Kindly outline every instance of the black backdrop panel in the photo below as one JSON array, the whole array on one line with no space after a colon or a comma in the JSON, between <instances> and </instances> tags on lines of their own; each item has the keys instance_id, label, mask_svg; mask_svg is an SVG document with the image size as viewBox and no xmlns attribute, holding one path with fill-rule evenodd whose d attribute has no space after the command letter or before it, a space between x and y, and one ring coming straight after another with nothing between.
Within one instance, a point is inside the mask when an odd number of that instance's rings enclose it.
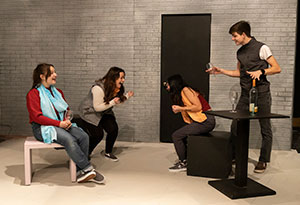
<instances>
[{"instance_id":1,"label":"black backdrop panel","mask_svg":"<svg viewBox=\"0 0 300 205\"><path fill-rule=\"evenodd\" d=\"M176 74L180 74L189 85L200 90L200 92L204 94L206 99L208 100L209 92L209 75L205 71L205 64L210 61L210 38L211 14L184 14L182 15L162 15L161 62L161 82L166 81L169 76ZM173 113L171 107L172 104L167 91L162 88L161 93L160 127L160 142L172 142L171 135L173 132L185 124L183 121L180 113L176 114Z\"/></svg>"}]
</instances>

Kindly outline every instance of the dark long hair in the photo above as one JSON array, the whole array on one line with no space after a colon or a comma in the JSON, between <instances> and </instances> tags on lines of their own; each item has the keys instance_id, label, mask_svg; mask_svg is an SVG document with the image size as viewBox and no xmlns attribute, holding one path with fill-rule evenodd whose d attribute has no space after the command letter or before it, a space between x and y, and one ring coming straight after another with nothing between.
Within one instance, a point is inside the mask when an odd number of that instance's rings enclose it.
<instances>
[{"instance_id":1,"label":"dark long hair","mask_svg":"<svg viewBox=\"0 0 300 205\"><path fill-rule=\"evenodd\" d=\"M120 90L117 94L115 94L116 84L116 80L120 77L120 73L123 72L125 75L125 71L121 68L117 67L111 67L107 73L104 77L99 79L95 81L97 83L95 84L103 83L104 87L104 95L105 93L104 100L104 101L107 105L111 99L112 100L115 97L119 97L121 102L125 101L126 100L126 96L125 98L124 94L125 89L122 83Z\"/></svg>"},{"instance_id":2,"label":"dark long hair","mask_svg":"<svg viewBox=\"0 0 300 205\"><path fill-rule=\"evenodd\" d=\"M172 102L177 105L183 105L181 94L182 89L185 87L189 87L187 83L183 80L182 76L178 74L171 76L167 79L167 81L170 87L170 89L169 91Z\"/></svg>"},{"instance_id":3,"label":"dark long hair","mask_svg":"<svg viewBox=\"0 0 300 205\"><path fill-rule=\"evenodd\" d=\"M41 74L46 75L46 80L51 74L50 67L55 67L51 64L43 63L40 64L39 63L35 69L34 68L33 75L33 84L31 89L36 88L34 87L39 87L41 83L41 79L40 76Z\"/></svg>"},{"instance_id":4,"label":"dark long hair","mask_svg":"<svg viewBox=\"0 0 300 205\"><path fill-rule=\"evenodd\" d=\"M181 75L177 74L170 76L167 80L167 81L170 87L170 89L169 91L172 102L176 105L184 106L182 99L181 92L182 91L184 87L186 87L192 90L193 90L198 93L204 97L204 96L199 90L199 89L189 86L183 79Z\"/></svg>"}]
</instances>

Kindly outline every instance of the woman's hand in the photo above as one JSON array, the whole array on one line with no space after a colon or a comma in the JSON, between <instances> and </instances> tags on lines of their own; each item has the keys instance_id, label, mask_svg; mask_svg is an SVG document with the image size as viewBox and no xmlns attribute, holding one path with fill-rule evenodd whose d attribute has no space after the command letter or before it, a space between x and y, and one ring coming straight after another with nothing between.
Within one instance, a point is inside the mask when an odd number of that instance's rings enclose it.
<instances>
[{"instance_id":1,"label":"woman's hand","mask_svg":"<svg viewBox=\"0 0 300 205\"><path fill-rule=\"evenodd\" d=\"M116 97L112 100L114 100L115 104L120 104L120 102L121 102L119 97Z\"/></svg>"},{"instance_id":2,"label":"woman's hand","mask_svg":"<svg viewBox=\"0 0 300 205\"><path fill-rule=\"evenodd\" d=\"M128 97L132 97L134 94L134 92L132 91L130 91L127 93Z\"/></svg>"},{"instance_id":3,"label":"woman's hand","mask_svg":"<svg viewBox=\"0 0 300 205\"><path fill-rule=\"evenodd\" d=\"M72 126L72 124L70 120L63 120L65 121L61 121L59 125L59 127L63 128L67 130Z\"/></svg>"},{"instance_id":4,"label":"woman's hand","mask_svg":"<svg viewBox=\"0 0 300 205\"><path fill-rule=\"evenodd\" d=\"M181 106L176 105L172 105L172 110L175 114L179 112L181 112L182 108L181 110Z\"/></svg>"}]
</instances>

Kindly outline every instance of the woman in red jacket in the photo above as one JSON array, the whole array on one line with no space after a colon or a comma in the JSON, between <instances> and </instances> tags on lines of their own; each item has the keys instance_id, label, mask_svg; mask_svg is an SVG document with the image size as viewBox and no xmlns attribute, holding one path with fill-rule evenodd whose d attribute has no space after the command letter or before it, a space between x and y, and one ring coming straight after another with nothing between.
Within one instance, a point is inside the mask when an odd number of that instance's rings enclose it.
<instances>
[{"instance_id":1,"label":"woman in red jacket","mask_svg":"<svg viewBox=\"0 0 300 205\"><path fill-rule=\"evenodd\" d=\"M81 182L92 181L98 183L104 183L104 177L94 169L88 159L89 137L83 130L74 125L67 119L65 119L65 112L69 109L64 97L63 92L55 87L57 76L53 65L44 63L38 65L33 72L33 84L32 88L28 93L26 97L30 121L35 138L40 141L47 143L55 142L64 146L70 158L76 163L77 169L77 182Z\"/></svg>"}]
</instances>

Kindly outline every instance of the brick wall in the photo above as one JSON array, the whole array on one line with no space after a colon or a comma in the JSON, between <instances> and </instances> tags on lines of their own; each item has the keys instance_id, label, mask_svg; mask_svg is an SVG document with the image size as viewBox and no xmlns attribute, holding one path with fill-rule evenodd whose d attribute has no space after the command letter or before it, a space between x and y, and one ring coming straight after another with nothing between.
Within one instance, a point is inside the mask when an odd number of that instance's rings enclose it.
<instances>
[{"instance_id":1,"label":"brick wall","mask_svg":"<svg viewBox=\"0 0 300 205\"><path fill-rule=\"evenodd\" d=\"M272 0L258 1L234 0L212 1L196 0L97 0L36 0L30 1L22 0L0 0L0 89L1 93L0 114L1 124L8 124L12 126L12 135L27 135L31 133L25 99L26 94L30 88L32 72L37 63L46 62L54 64L59 75L57 86L63 90L72 109L76 110L81 99L85 96L94 80L103 76L111 66L118 66L124 68L126 72L126 79L125 86L127 90L134 90L135 96L123 105L114 108L120 128L119 140L159 142L160 88L160 55L161 33L161 14L168 14L212 13L211 38L211 61L217 66L229 69L235 69L237 48L231 40L228 30L231 25L240 20L247 20L251 23L253 36L270 46L275 56L282 68L282 73L274 76L268 76L271 86L273 100L272 111L276 113L292 115L293 89L293 79L295 54L296 18L297 0L286 0L278 1ZM228 93L231 87L238 86L238 79L231 78L224 76L211 76L210 83L210 102L214 109L230 109ZM274 136L274 149L289 149L291 142L291 119L277 119L272 121ZM253 121L251 125L250 147L260 147L260 139L258 122ZM230 120L217 119L217 129L224 130L230 130ZM7 130L5 126L0 126L0 134L6 134Z\"/></svg>"}]
</instances>

